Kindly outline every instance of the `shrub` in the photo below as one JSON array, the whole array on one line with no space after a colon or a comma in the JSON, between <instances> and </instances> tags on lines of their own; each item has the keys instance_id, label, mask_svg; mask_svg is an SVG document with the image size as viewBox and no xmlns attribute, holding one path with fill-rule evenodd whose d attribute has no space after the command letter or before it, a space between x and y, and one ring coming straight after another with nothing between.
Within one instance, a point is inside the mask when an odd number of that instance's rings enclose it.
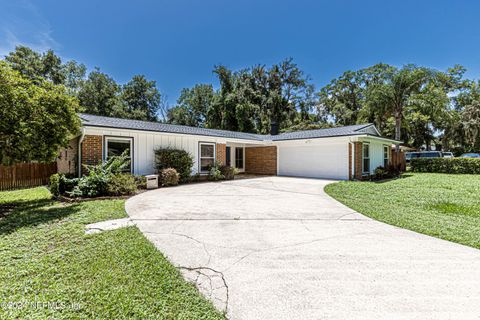
<instances>
[{"instance_id":1,"label":"shrub","mask_svg":"<svg viewBox=\"0 0 480 320\"><path fill-rule=\"evenodd\" d=\"M233 180L235 175L239 172L238 171L236 168L229 166L222 166L219 168L222 175L224 176L225 180Z\"/></svg>"},{"instance_id":2,"label":"shrub","mask_svg":"<svg viewBox=\"0 0 480 320\"><path fill-rule=\"evenodd\" d=\"M130 174L113 174L110 178L107 184L107 191L106 189L108 195L117 196L134 194L137 190L137 186L136 182L135 177Z\"/></svg>"},{"instance_id":3,"label":"shrub","mask_svg":"<svg viewBox=\"0 0 480 320\"><path fill-rule=\"evenodd\" d=\"M160 182L162 186L171 186L178 185L180 177L179 173L173 168L167 168L161 170L159 178L160 178Z\"/></svg>"},{"instance_id":4,"label":"shrub","mask_svg":"<svg viewBox=\"0 0 480 320\"><path fill-rule=\"evenodd\" d=\"M49 188L51 193L56 197L60 195L60 183L61 175L57 173L52 175L51 175L49 179Z\"/></svg>"},{"instance_id":5,"label":"shrub","mask_svg":"<svg viewBox=\"0 0 480 320\"><path fill-rule=\"evenodd\" d=\"M86 166L88 170L88 174L79 179L78 180L78 184L70 191L66 193L73 197L93 197L106 195L108 191L108 184L113 175L122 173L128 166L131 161L127 160L128 156L125 151L121 156L116 157L112 157L104 163L93 166Z\"/></svg>"},{"instance_id":6,"label":"shrub","mask_svg":"<svg viewBox=\"0 0 480 320\"><path fill-rule=\"evenodd\" d=\"M135 175L134 177L137 188L138 189L146 189L146 177L141 175Z\"/></svg>"},{"instance_id":7,"label":"shrub","mask_svg":"<svg viewBox=\"0 0 480 320\"><path fill-rule=\"evenodd\" d=\"M224 180L225 178L225 177L220 169L220 164L217 162L216 161L214 165L210 167L208 175L208 180L215 181Z\"/></svg>"},{"instance_id":8,"label":"shrub","mask_svg":"<svg viewBox=\"0 0 480 320\"><path fill-rule=\"evenodd\" d=\"M397 177L400 175L401 171L398 166L397 168L391 164L390 164L385 168L381 166L377 167L374 171L374 173L371 179L376 180L388 179Z\"/></svg>"},{"instance_id":9,"label":"shrub","mask_svg":"<svg viewBox=\"0 0 480 320\"><path fill-rule=\"evenodd\" d=\"M167 148L163 148L155 150L155 166L158 172L161 172L162 169L172 168L176 170L180 176L180 182L184 183L189 181L193 165L193 158L187 151L179 149Z\"/></svg>"},{"instance_id":10,"label":"shrub","mask_svg":"<svg viewBox=\"0 0 480 320\"><path fill-rule=\"evenodd\" d=\"M70 179L66 177L68 176L62 175L61 174L60 187L60 193L63 194L64 194L73 190L74 187L78 185L80 179L78 178L72 178Z\"/></svg>"},{"instance_id":11,"label":"shrub","mask_svg":"<svg viewBox=\"0 0 480 320\"><path fill-rule=\"evenodd\" d=\"M416 158L411 160L410 164L412 172L424 172L439 173L462 174L480 174L480 159L472 158Z\"/></svg>"}]
</instances>

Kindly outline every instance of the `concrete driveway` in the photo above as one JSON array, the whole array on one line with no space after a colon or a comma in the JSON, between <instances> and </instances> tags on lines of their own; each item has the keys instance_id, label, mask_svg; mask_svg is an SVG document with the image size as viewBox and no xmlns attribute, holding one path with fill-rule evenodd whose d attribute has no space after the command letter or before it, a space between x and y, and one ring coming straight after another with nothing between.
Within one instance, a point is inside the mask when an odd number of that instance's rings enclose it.
<instances>
[{"instance_id":1,"label":"concrete driveway","mask_svg":"<svg viewBox=\"0 0 480 320\"><path fill-rule=\"evenodd\" d=\"M342 205L324 193L323 187L332 181L281 177L266 177L215 183L200 183L150 191L129 199L126 204L127 212L141 230L171 262L179 267L187 279L196 283L200 290L220 309L226 310L229 319L480 319L480 250L429 237L371 220Z\"/></svg>"}]
</instances>

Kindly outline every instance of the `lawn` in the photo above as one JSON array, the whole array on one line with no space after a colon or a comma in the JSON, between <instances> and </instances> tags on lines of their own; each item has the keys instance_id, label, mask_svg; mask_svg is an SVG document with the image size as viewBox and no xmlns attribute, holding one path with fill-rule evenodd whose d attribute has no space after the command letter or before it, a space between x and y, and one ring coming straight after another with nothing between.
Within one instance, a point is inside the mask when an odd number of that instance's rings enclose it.
<instances>
[{"instance_id":1,"label":"lawn","mask_svg":"<svg viewBox=\"0 0 480 320\"><path fill-rule=\"evenodd\" d=\"M0 319L16 318L21 319L70 319L74 318L117 319L131 318L142 319L221 319L225 318L192 285L184 281L180 274L153 245L148 242L135 226L91 235L85 235L85 225L94 222L125 217L124 200L109 200L85 202L77 204L66 204L52 201L48 189L41 187L32 189L6 192L0 192ZM2 217L1 213L7 203L15 203L15 209Z\"/></svg>"},{"instance_id":2,"label":"lawn","mask_svg":"<svg viewBox=\"0 0 480 320\"><path fill-rule=\"evenodd\" d=\"M358 182L350 181L340 182L328 185L324 190L331 196L353 209L367 216L386 223L432 236L474 247L480 249L480 175L455 175L451 174L407 173L400 179L378 182Z\"/></svg>"}]
</instances>

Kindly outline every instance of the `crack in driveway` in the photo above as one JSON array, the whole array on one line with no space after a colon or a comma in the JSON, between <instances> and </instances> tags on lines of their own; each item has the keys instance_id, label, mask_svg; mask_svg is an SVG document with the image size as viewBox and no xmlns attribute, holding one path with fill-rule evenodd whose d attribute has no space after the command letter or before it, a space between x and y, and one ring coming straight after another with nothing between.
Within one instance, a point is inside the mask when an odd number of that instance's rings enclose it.
<instances>
[{"instance_id":1,"label":"crack in driveway","mask_svg":"<svg viewBox=\"0 0 480 320\"><path fill-rule=\"evenodd\" d=\"M223 272L214 269L210 267L201 266L199 267L193 267L179 266L178 268L185 271L184 274L187 278L190 278L190 281L194 283L198 290L200 291L210 298L213 298L222 304L221 310L222 308L225 316L227 316L228 312L229 302L229 288ZM220 299L216 293L214 293L220 289L224 289L224 299ZM209 286L207 287L204 285L205 281L200 281L202 276L209 280ZM214 286L213 282L217 279L214 278L220 278L221 282L220 286ZM193 272L196 275L194 280L190 277L188 272Z\"/></svg>"}]
</instances>

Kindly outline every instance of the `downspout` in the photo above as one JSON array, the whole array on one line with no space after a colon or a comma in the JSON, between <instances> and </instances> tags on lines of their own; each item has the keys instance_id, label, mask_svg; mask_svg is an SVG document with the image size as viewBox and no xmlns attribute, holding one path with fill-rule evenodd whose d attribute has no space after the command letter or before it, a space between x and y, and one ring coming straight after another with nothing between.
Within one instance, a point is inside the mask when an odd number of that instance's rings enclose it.
<instances>
[{"instance_id":1,"label":"downspout","mask_svg":"<svg viewBox=\"0 0 480 320\"><path fill-rule=\"evenodd\" d=\"M82 164L81 149L81 145L84 139L85 135L85 128L82 127L81 129L81 133L80 138L78 144L78 177L81 177L81 168Z\"/></svg>"}]
</instances>

